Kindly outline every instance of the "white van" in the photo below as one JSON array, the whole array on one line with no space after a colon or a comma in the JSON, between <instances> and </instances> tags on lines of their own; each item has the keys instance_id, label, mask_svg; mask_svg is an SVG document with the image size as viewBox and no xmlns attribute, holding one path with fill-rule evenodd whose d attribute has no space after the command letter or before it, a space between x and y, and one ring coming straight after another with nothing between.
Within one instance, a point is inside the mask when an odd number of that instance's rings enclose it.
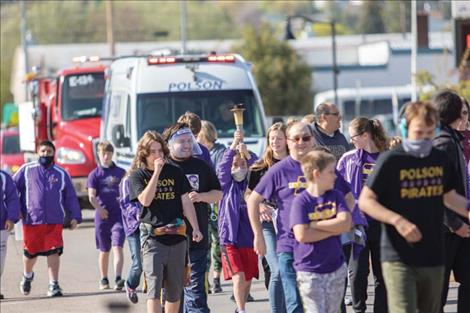
<instances>
[{"instance_id":1,"label":"white van","mask_svg":"<svg viewBox=\"0 0 470 313\"><path fill-rule=\"evenodd\" d=\"M382 123L386 131L390 134L395 134L395 126L397 122L399 110L405 103L411 100L411 94L412 90L411 86L397 86L393 87L378 87L356 88L341 88L337 90L338 98L338 103L336 104L342 115L343 121L343 130L347 130L347 127L350 121L359 116L365 116L371 118L378 118ZM315 94L313 109L315 113L315 108L320 104L324 102L335 103L334 93L333 89L328 91L322 92Z\"/></svg>"},{"instance_id":2,"label":"white van","mask_svg":"<svg viewBox=\"0 0 470 313\"><path fill-rule=\"evenodd\" d=\"M202 119L211 121L217 129L219 141L227 145L231 143L236 128L231 110L234 104L245 104L244 121L245 142L250 150L259 155L264 151L266 124L262 101L250 70L250 65L240 55L210 55L143 56L125 57L113 61L107 74L106 96L102 119L101 138L112 142L116 148L115 159L118 165L125 168L129 167L135 152L138 140L146 130L155 130L161 133L168 126L176 122L179 116L188 111L198 114Z\"/></svg>"}]
</instances>

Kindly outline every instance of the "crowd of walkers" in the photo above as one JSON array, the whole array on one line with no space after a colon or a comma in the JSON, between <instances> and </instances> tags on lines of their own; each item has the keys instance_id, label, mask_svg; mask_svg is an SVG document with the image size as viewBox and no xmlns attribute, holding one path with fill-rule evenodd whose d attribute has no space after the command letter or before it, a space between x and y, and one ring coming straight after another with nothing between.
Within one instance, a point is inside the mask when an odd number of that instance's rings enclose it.
<instances>
[{"instance_id":1,"label":"crowd of walkers","mask_svg":"<svg viewBox=\"0 0 470 313\"><path fill-rule=\"evenodd\" d=\"M445 90L437 93L431 102L410 102L403 107L398 126L400 136L388 138L380 121L358 116L348 124L349 142L340 131L341 113L333 103L323 103L303 119L274 123L266 132L266 149L259 158L246 147L242 130L235 130L230 146L226 147L217 141L217 131L210 121L202 121L195 113L187 112L161 134L151 130L144 133L137 145L133 162L127 172L113 162L114 147L108 141L98 144L99 165L89 174L87 186L90 202L95 210L95 240L98 251L99 289L111 289L108 270L110 250L113 254L114 290L124 290L132 303L139 302L138 287L143 283L148 313L209 312L207 294L222 292L220 276L232 281L235 312L245 313L253 277L259 279L259 256L268 288L270 313L345 313L348 300L354 312L366 312L368 277L372 269L374 284L373 313L441 313L446 303L451 273L458 284L457 313L470 312L470 130L468 101L452 91ZM62 232L65 218L73 230L82 220L79 204L69 176L66 171L54 163L55 148L52 142L44 141L38 147L39 160L23 165L13 177L0 170L0 240L1 271L4 267L8 234L19 219L23 221L24 253L20 290L25 296L31 292L37 256L46 256L49 276L48 297L62 296L59 280L60 257L63 252ZM123 246L127 237L131 260L123 260ZM123 262L131 262L127 275L123 276ZM344 299L348 285L352 299ZM209 284L208 277L211 266L213 280Z\"/></svg>"}]
</instances>

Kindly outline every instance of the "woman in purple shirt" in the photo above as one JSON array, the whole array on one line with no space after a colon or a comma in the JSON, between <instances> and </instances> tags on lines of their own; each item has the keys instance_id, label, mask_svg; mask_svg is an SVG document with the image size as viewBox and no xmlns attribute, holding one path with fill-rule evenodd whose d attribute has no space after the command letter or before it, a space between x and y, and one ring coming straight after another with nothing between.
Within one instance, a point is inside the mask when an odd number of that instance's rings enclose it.
<instances>
[{"instance_id":1,"label":"woman in purple shirt","mask_svg":"<svg viewBox=\"0 0 470 313\"><path fill-rule=\"evenodd\" d=\"M375 285L374 313L384 313L388 312L387 305L385 287L381 271L379 254L380 248L380 223L372 218L364 216L357 207L353 212L353 221L354 227L348 236L343 236L343 244L345 244L345 253L349 266L349 278L351 289L354 312L366 312L366 306L369 268L369 253L371 257L372 269L374 277ZM356 149L349 151L342 156L338 163L337 168L346 181L350 183L353 194L357 202L363 186L372 170L380 153L387 149L388 140L381 124L378 120L372 120L365 117L357 117L349 125L350 139ZM361 249L354 250L358 246L353 243L360 243Z\"/></svg>"},{"instance_id":2,"label":"woman in purple shirt","mask_svg":"<svg viewBox=\"0 0 470 313\"><path fill-rule=\"evenodd\" d=\"M269 274L269 279L267 278L269 296L269 300L271 308L271 313L281 313L286 312L283 289L276 252L276 235L273 218L276 208L275 202L273 198L271 201L265 201L259 206L260 212L260 219L262 222L263 233L266 243L267 252L265 257L270 269L265 272L265 278ZM272 125L267 132L267 146L262 158L258 161L250 168L250 172L247 191L245 195L246 200L268 169L279 161L287 157L288 153L286 131L286 126L279 122Z\"/></svg>"}]
</instances>

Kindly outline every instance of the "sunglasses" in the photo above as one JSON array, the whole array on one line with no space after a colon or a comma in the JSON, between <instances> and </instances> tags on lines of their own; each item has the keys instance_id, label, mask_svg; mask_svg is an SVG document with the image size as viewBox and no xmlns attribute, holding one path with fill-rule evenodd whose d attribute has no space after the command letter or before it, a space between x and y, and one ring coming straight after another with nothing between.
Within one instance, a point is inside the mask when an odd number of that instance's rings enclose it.
<instances>
[{"instance_id":1,"label":"sunglasses","mask_svg":"<svg viewBox=\"0 0 470 313\"><path fill-rule=\"evenodd\" d=\"M307 142L311 140L312 136L308 135L304 136L301 136L303 137L297 136L292 138L288 138L288 140L298 143L302 141L305 142Z\"/></svg>"}]
</instances>

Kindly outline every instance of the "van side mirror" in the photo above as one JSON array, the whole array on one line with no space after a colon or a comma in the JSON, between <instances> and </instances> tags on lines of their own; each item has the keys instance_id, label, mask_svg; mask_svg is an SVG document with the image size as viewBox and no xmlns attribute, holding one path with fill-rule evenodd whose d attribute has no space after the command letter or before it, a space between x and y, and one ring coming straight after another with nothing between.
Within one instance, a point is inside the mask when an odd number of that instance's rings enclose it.
<instances>
[{"instance_id":1,"label":"van side mirror","mask_svg":"<svg viewBox=\"0 0 470 313\"><path fill-rule=\"evenodd\" d=\"M112 141L115 146L120 148L125 147L130 147L130 138L125 136L124 126L121 124L117 124L119 125L114 125L112 129Z\"/></svg>"}]
</instances>

